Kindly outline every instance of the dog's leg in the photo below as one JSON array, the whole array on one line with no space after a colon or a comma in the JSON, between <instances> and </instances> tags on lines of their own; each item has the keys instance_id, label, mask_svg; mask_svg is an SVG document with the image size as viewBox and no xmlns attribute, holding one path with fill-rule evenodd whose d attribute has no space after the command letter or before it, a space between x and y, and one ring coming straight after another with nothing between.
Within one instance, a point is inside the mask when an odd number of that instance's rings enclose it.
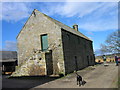
<instances>
[{"instance_id":1,"label":"dog's leg","mask_svg":"<svg viewBox=\"0 0 120 90\"><path fill-rule=\"evenodd\" d=\"M80 84L83 85L83 83L84 82L80 81Z\"/></svg>"},{"instance_id":2,"label":"dog's leg","mask_svg":"<svg viewBox=\"0 0 120 90\"><path fill-rule=\"evenodd\" d=\"M79 83L79 81L77 81L77 86Z\"/></svg>"},{"instance_id":3,"label":"dog's leg","mask_svg":"<svg viewBox=\"0 0 120 90\"><path fill-rule=\"evenodd\" d=\"M84 86L84 81L82 81L82 86Z\"/></svg>"}]
</instances>

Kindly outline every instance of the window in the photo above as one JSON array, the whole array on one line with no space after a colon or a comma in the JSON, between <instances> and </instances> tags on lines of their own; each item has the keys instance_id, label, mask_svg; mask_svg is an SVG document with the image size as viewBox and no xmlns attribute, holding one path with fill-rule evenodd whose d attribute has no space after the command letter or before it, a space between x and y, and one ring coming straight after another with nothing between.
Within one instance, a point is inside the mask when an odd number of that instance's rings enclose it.
<instances>
[{"instance_id":1,"label":"window","mask_svg":"<svg viewBox=\"0 0 120 90\"><path fill-rule=\"evenodd\" d=\"M45 35L41 35L41 45L42 51L44 51L48 49L48 38L47 34L43 34Z\"/></svg>"}]
</instances>

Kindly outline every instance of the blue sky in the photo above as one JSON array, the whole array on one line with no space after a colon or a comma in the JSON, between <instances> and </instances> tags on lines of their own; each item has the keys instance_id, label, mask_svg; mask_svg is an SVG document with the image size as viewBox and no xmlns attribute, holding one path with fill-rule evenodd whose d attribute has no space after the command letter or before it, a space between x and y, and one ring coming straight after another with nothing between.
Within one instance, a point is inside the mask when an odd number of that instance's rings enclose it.
<instances>
[{"instance_id":1,"label":"blue sky","mask_svg":"<svg viewBox=\"0 0 120 90\"><path fill-rule=\"evenodd\" d=\"M103 44L107 36L118 28L118 8L118 3L116 2L12 2L8 3L6 2L2 3L2 14L0 14L0 20L2 23L2 46L0 46L3 50L16 50L16 37L22 28L24 24L34 9L36 9L43 13L44 13L53 18L71 27L72 27L73 24L78 24L79 26L79 31L86 35L88 37L93 40L94 51L95 50L99 50L101 42Z\"/></svg>"}]
</instances>

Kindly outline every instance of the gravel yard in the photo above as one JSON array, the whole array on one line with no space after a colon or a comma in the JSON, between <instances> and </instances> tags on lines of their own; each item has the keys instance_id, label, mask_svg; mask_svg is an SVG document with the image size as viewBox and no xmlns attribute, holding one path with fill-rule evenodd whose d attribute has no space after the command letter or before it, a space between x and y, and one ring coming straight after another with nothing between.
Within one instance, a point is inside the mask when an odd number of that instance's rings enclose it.
<instances>
[{"instance_id":1,"label":"gravel yard","mask_svg":"<svg viewBox=\"0 0 120 90\"><path fill-rule=\"evenodd\" d=\"M13 78L8 78L9 75L3 75L2 78L2 86L3 90L5 88L24 88L28 89L41 88L118 88L117 82L118 78L118 66L115 66L115 63L109 63L108 66L105 66L102 64L88 67L82 70L78 71L78 74L81 75L86 82L84 86L79 87L76 82L76 74L74 73L69 74L66 76L61 78L55 77L39 76L29 77Z\"/></svg>"},{"instance_id":2,"label":"gravel yard","mask_svg":"<svg viewBox=\"0 0 120 90\"><path fill-rule=\"evenodd\" d=\"M74 73L71 74L66 76L66 77L61 78L54 81L43 84L36 87L34 88L118 88L117 82L118 78L118 66L115 66L115 63L109 63L108 66L104 66L103 64L92 67L89 67L85 69L79 71L78 74L81 75L86 82L87 83L83 86L79 87L76 83L76 74Z\"/></svg>"}]
</instances>

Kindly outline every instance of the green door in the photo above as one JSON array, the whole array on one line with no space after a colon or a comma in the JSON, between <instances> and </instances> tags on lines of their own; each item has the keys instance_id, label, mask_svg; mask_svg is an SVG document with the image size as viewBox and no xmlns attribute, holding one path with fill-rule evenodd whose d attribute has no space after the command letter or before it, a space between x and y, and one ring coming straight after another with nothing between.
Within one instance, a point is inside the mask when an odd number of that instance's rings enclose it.
<instances>
[{"instance_id":1,"label":"green door","mask_svg":"<svg viewBox=\"0 0 120 90\"><path fill-rule=\"evenodd\" d=\"M42 51L44 51L48 49L48 37L45 33L45 35L41 35L41 41Z\"/></svg>"}]
</instances>

